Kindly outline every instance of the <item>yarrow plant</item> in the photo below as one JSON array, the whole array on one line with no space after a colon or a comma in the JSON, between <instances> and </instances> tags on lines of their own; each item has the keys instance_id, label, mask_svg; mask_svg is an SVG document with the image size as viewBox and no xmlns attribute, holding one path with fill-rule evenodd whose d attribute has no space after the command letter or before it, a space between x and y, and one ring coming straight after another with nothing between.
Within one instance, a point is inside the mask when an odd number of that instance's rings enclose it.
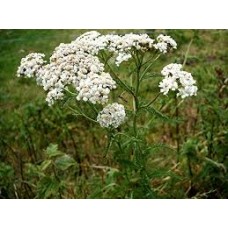
<instances>
[{"instance_id":1,"label":"yarrow plant","mask_svg":"<svg viewBox=\"0 0 228 228\"><path fill-rule=\"evenodd\" d=\"M144 154L142 145L140 141L145 140L139 135L137 124L138 118L142 110L147 111L150 106L155 102L158 96L150 102L146 103L140 99L140 89L147 75L150 74L152 65L160 56L170 52L177 48L177 44L174 39L169 36L161 34L157 38L153 39L147 34L131 34L119 35L113 34L103 35L96 31L92 31L83 34L69 44L63 43L56 47L49 60L45 60L45 55L40 53L32 53L21 60L21 64L18 68L17 75L19 77L35 78L38 85L42 86L47 93L46 101L50 107L58 100L64 100L67 95L71 95L75 101L75 107L70 107L72 111L87 118L92 121L100 124L101 127L106 128L111 136L109 144L110 146L114 141L117 142L119 152L124 150L120 137L121 131L120 126L129 123L133 133L123 133L124 137L128 137L132 138L131 145L135 158L136 163L140 165L140 174L144 180L147 180L148 194L153 194L146 174L143 170L145 165L139 157ZM172 63L163 68L160 75L162 79L158 86L160 90L158 95L162 94L167 95L172 91L177 91L176 97L184 98L197 95L197 89L196 83L191 74L183 70L182 64ZM89 104L91 109L95 110L97 117L93 118L87 115L77 104L85 102ZM127 79L119 73L122 65L128 63L129 68L134 68ZM121 99L123 94L128 94L127 99L132 99L132 104L129 100ZM113 90L117 90L112 96L111 94Z\"/></svg>"}]
</instances>

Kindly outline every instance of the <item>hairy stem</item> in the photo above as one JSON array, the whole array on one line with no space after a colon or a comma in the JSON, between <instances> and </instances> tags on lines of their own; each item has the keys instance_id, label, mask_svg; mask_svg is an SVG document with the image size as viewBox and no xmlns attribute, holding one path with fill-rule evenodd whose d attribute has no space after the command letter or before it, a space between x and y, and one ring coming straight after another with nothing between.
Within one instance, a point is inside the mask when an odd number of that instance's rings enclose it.
<instances>
[{"instance_id":1,"label":"hairy stem","mask_svg":"<svg viewBox=\"0 0 228 228\"><path fill-rule=\"evenodd\" d=\"M133 98L133 112L134 110L133 124L134 134L136 138L137 136L137 113L139 108L138 93L139 93L140 79L141 62L139 61L136 62L137 66L136 76L135 83L135 92Z\"/></svg>"},{"instance_id":2,"label":"hairy stem","mask_svg":"<svg viewBox=\"0 0 228 228\"><path fill-rule=\"evenodd\" d=\"M179 162L180 152L180 142L179 127L179 122L177 122L176 125L176 130L175 128L176 133L176 137L177 149L177 163ZM179 117L179 110L178 103L178 99L175 95L175 104L176 108L175 113L175 118L178 119Z\"/></svg>"}]
</instances>

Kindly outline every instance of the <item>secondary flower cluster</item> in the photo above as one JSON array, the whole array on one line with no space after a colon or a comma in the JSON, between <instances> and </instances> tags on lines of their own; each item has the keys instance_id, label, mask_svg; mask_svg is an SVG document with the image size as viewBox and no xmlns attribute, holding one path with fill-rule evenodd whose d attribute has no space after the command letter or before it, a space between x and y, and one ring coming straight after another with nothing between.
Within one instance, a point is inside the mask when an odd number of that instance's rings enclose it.
<instances>
[{"instance_id":1,"label":"secondary flower cluster","mask_svg":"<svg viewBox=\"0 0 228 228\"><path fill-rule=\"evenodd\" d=\"M161 81L159 85L160 89L160 92L166 95L168 94L169 90L175 91L178 90L177 96L181 96L181 98L184 98L190 96L196 95L197 91L197 86L195 86L196 81L195 81L190 73L182 70L182 65L180 64L170 64L166 66L165 66L161 72L161 73L165 78Z\"/></svg>"},{"instance_id":2,"label":"secondary flower cluster","mask_svg":"<svg viewBox=\"0 0 228 228\"><path fill-rule=\"evenodd\" d=\"M160 34L157 38L158 43L154 44L154 47L160 51L162 53L166 53L171 49L175 49L177 48L177 44L170 36L166 36L162 34Z\"/></svg>"},{"instance_id":3,"label":"secondary flower cluster","mask_svg":"<svg viewBox=\"0 0 228 228\"><path fill-rule=\"evenodd\" d=\"M106 38L107 48L110 52L114 52L116 57L116 61L115 62L118 67L123 61L126 61L133 57L132 56L131 52L135 49L137 50L146 51L154 48L153 47L154 40L150 38L147 34L134 34L130 33L123 36L115 35L107 35Z\"/></svg>"},{"instance_id":4,"label":"secondary flower cluster","mask_svg":"<svg viewBox=\"0 0 228 228\"><path fill-rule=\"evenodd\" d=\"M111 77L108 73L103 72L101 75L95 74L89 75L89 77L85 79L80 81L78 87L75 88L78 92L77 100L89 101L94 104L99 103L103 104L107 103L108 99L108 94L111 92L109 91L116 88L116 83Z\"/></svg>"},{"instance_id":5,"label":"secondary flower cluster","mask_svg":"<svg viewBox=\"0 0 228 228\"><path fill-rule=\"evenodd\" d=\"M23 76L29 78L35 76L40 69L45 63L46 62L42 59L46 56L44 54L38 53L32 53L23 58L22 58L20 66L18 67L17 74L19 76Z\"/></svg>"},{"instance_id":6,"label":"secondary flower cluster","mask_svg":"<svg viewBox=\"0 0 228 228\"><path fill-rule=\"evenodd\" d=\"M97 120L102 127L107 127L105 128L112 127L116 128L119 126L123 123L124 123L126 115L124 107L122 104L114 103L106 106L98 115Z\"/></svg>"},{"instance_id":7,"label":"secondary flower cluster","mask_svg":"<svg viewBox=\"0 0 228 228\"><path fill-rule=\"evenodd\" d=\"M76 99L95 104L97 103L103 105L108 102L109 94L111 90L116 89L116 83L108 72L105 72L104 64L100 60L98 56L101 50L105 50L112 53L115 59L115 63L118 67L124 61L128 61L137 50L144 52L152 50L156 50L162 53L165 53L172 49L176 48L176 43L170 36L159 35L156 40L152 39L146 34L135 34L117 35L113 34L103 35L95 31L85 33L72 42L68 44L61 43L54 51L50 58L49 64L44 59L45 55L40 53L32 53L21 60L21 64L18 69L17 73L18 77L35 77L38 85L41 85L47 93L46 101L49 105L53 105L55 101L63 99L66 90L69 85L73 86L77 94ZM97 117L97 121L104 127L117 127L124 121L125 113L123 105L115 103L105 107ZM179 89L179 93L182 97L192 93L192 88L186 86ZM171 85L170 89L177 89L177 84L164 81L161 86L166 94L169 88L165 84ZM186 85L187 81L179 77L181 83ZM169 76L163 80L171 80Z\"/></svg>"}]
</instances>

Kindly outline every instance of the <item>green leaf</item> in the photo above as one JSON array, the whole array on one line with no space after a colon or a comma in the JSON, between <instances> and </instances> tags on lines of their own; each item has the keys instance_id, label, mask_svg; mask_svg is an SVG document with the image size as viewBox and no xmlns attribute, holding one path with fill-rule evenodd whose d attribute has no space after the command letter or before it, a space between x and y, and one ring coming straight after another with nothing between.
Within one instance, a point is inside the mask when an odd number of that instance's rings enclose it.
<instances>
[{"instance_id":1,"label":"green leaf","mask_svg":"<svg viewBox=\"0 0 228 228\"><path fill-rule=\"evenodd\" d=\"M44 173L40 170L40 166L30 163L26 163L25 166L25 172L27 176L28 174L29 178L38 177L44 176Z\"/></svg>"},{"instance_id":2,"label":"green leaf","mask_svg":"<svg viewBox=\"0 0 228 228\"><path fill-rule=\"evenodd\" d=\"M210 164L215 166L216 167L221 169L225 172L227 172L227 170L226 166L222 163L217 162L207 157L204 158L206 162L210 163Z\"/></svg>"},{"instance_id":3,"label":"green leaf","mask_svg":"<svg viewBox=\"0 0 228 228\"><path fill-rule=\"evenodd\" d=\"M149 113L150 113L156 116L156 117L161 119L165 121L169 121L172 119L170 118L157 110L154 108L150 106L145 108Z\"/></svg>"},{"instance_id":4,"label":"green leaf","mask_svg":"<svg viewBox=\"0 0 228 228\"><path fill-rule=\"evenodd\" d=\"M163 143L156 143L158 144L149 145L145 150L146 153L148 154L158 152L162 150L162 149L165 150L170 150L174 151L173 150L175 151L175 149Z\"/></svg>"},{"instance_id":5,"label":"green leaf","mask_svg":"<svg viewBox=\"0 0 228 228\"><path fill-rule=\"evenodd\" d=\"M3 186L12 179L14 175L14 171L12 167L2 162L0 162L0 188L2 184L2 186Z\"/></svg>"},{"instance_id":6,"label":"green leaf","mask_svg":"<svg viewBox=\"0 0 228 228\"><path fill-rule=\"evenodd\" d=\"M40 180L37 187L38 193L38 198L55 198L59 197L59 192L60 184L55 178L46 176Z\"/></svg>"},{"instance_id":7,"label":"green leaf","mask_svg":"<svg viewBox=\"0 0 228 228\"><path fill-rule=\"evenodd\" d=\"M121 87L129 93L132 94L134 94L133 89L131 86L127 85L127 83L126 82L119 79L116 75L112 75L119 86Z\"/></svg>"},{"instance_id":8,"label":"green leaf","mask_svg":"<svg viewBox=\"0 0 228 228\"><path fill-rule=\"evenodd\" d=\"M144 142L143 141L142 139L139 139L133 136L132 137L128 137L130 138L123 143L122 144L123 147L128 146L126 145L131 144L135 142L140 143Z\"/></svg>"},{"instance_id":9,"label":"green leaf","mask_svg":"<svg viewBox=\"0 0 228 228\"><path fill-rule=\"evenodd\" d=\"M40 166L41 170L41 171L45 171L49 166L50 168L50 166L52 162L51 160L46 160L42 162Z\"/></svg>"},{"instance_id":10,"label":"green leaf","mask_svg":"<svg viewBox=\"0 0 228 228\"><path fill-rule=\"evenodd\" d=\"M64 154L62 152L58 150L58 145L54 144L51 144L47 147L46 152L47 156L51 158L54 157L59 156Z\"/></svg>"},{"instance_id":11,"label":"green leaf","mask_svg":"<svg viewBox=\"0 0 228 228\"><path fill-rule=\"evenodd\" d=\"M151 78L160 77L161 77L161 74L160 74L156 72L149 72L145 74L141 80L146 80Z\"/></svg>"},{"instance_id":12,"label":"green leaf","mask_svg":"<svg viewBox=\"0 0 228 228\"><path fill-rule=\"evenodd\" d=\"M77 164L74 159L70 156L65 154L66 155L64 155L60 157L55 160L56 167L61 170L64 171L71 167L76 167Z\"/></svg>"}]
</instances>

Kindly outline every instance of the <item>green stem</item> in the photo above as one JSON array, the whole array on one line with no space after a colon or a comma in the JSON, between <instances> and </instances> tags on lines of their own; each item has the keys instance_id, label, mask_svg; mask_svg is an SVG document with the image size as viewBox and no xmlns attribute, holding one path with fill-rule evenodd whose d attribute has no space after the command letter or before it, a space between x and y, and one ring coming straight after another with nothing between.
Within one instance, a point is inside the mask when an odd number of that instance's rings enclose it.
<instances>
[{"instance_id":1,"label":"green stem","mask_svg":"<svg viewBox=\"0 0 228 228\"><path fill-rule=\"evenodd\" d=\"M141 62L138 62L137 67L136 77L135 84L135 92L133 98L133 109L134 113L133 122L133 126L135 137L137 137L137 115L139 107L138 95L139 91L140 81L140 76Z\"/></svg>"},{"instance_id":2,"label":"green stem","mask_svg":"<svg viewBox=\"0 0 228 228\"><path fill-rule=\"evenodd\" d=\"M70 94L74 96L78 96L76 95L78 94L74 93L67 88L64 88L64 90L68 92Z\"/></svg>"},{"instance_id":3,"label":"green stem","mask_svg":"<svg viewBox=\"0 0 228 228\"><path fill-rule=\"evenodd\" d=\"M91 118L82 112L77 110L76 112L72 107L68 106L68 107L75 115L80 116L80 115L83 116L89 120L93 122L97 123L97 121Z\"/></svg>"},{"instance_id":4,"label":"green stem","mask_svg":"<svg viewBox=\"0 0 228 228\"><path fill-rule=\"evenodd\" d=\"M179 162L180 156L180 129L179 122L177 122L176 125L176 130L175 128L176 133L176 137L177 149L177 163ZM188 45L183 64L183 68L185 67L188 57L191 45L193 41L193 40L192 38ZM179 111L178 99L175 95L175 104L176 108L175 113L175 118L178 119L179 119L180 114Z\"/></svg>"},{"instance_id":5,"label":"green stem","mask_svg":"<svg viewBox=\"0 0 228 228\"><path fill-rule=\"evenodd\" d=\"M179 127L179 122L177 122L176 125L176 134L177 150L177 163L179 162L180 152L180 142ZM175 104L176 108L175 113L175 118L178 119L179 117L179 110L178 103L178 99L175 95Z\"/></svg>"},{"instance_id":6,"label":"green stem","mask_svg":"<svg viewBox=\"0 0 228 228\"><path fill-rule=\"evenodd\" d=\"M183 65L183 69L185 67L187 59L188 59L188 57L191 45L193 41L193 40L192 38L188 45L187 50L185 54L185 56L184 61L182 67Z\"/></svg>"},{"instance_id":7,"label":"green stem","mask_svg":"<svg viewBox=\"0 0 228 228\"><path fill-rule=\"evenodd\" d=\"M147 72L153 64L160 56L160 53L146 68L141 75L140 80L141 81ZM145 63L144 62L144 64L145 64Z\"/></svg>"},{"instance_id":8,"label":"green stem","mask_svg":"<svg viewBox=\"0 0 228 228\"><path fill-rule=\"evenodd\" d=\"M119 78L110 65L108 61L109 59L107 61L106 57L107 58L105 55L105 53L102 53L101 56L102 60L105 62L105 66L108 67L109 70L111 74L119 86L123 88L125 90L130 94L134 95L134 93L130 87Z\"/></svg>"},{"instance_id":9,"label":"green stem","mask_svg":"<svg viewBox=\"0 0 228 228\"><path fill-rule=\"evenodd\" d=\"M118 84L129 93L133 95L134 97L134 93L129 86L120 79L113 70L111 66L107 63L106 66L109 68L110 72Z\"/></svg>"},{"instance_id":10,"label":"green stem","mask_svg":"<svg viewBox=\"0 0 228 228\"><path fill-rule=\"evenodd\" d=\"M150 106L150 105L154 103L161 94L160 92L159 92L152 101L151 101L147 104L143 106L139 107L142 108L146 108Z\"/></svg>"}]
</instances>

